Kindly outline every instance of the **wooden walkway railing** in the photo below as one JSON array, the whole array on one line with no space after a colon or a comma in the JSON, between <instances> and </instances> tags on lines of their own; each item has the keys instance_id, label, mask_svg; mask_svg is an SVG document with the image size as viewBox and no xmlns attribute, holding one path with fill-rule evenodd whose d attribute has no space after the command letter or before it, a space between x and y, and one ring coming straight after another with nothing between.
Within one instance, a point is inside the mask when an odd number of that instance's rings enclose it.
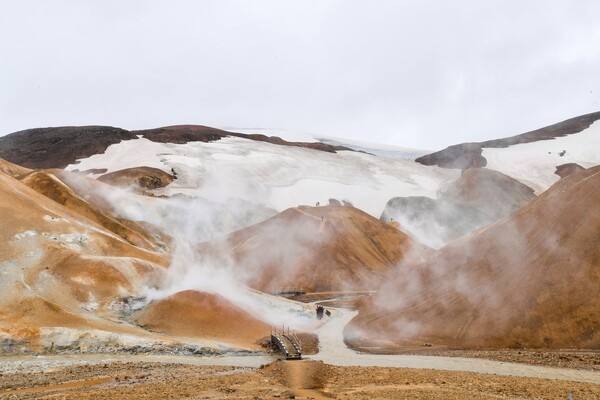
<instances>
[{"instance_id":1,"label":"wooden walkway railing","mask_svg":"<svg viewBox=\"0 0 600 400\"><path fill-rule=\"evenodd\" d=\"M302 345L301 341L293 331L288 328L283 327L282 330L275 328L271 328L271 341L282 353L288 359L302 359Z\"/></svg>"}]
</instances>

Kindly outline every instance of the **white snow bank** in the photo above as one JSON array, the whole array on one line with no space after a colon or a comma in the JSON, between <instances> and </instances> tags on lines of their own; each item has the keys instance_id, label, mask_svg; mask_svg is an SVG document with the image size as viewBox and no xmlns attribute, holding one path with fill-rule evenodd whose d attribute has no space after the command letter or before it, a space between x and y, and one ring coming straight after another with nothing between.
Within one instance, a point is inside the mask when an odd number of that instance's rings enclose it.
<instances>
[{"instance_id":1,"label":"white snow bank","mask_svg":"<svg viewBox=\"0 0 600 400\"><path fill-rule=\"evenodd\" d=\"M166 188L158 190L157 194L171 195L180 194L201 197L219 203L231 198L236 198L271 207L280 211L303 204L327 203L329 197L347 201L378 218L389 198L400 196L426 196L435 198L440 185L458 177L459 171L423 166L411 160L377 156L355 152L343 151L336 154L290 146L283 146L237 138L226 138L213 143L193 142L185 144L169 144L152 142L146 139L133 139L109 146L104 154L95 155L68 166L68 170L79 169L106 168L110 172L127 168L146 166L158 168L170 173L176 171L178 179Z\"/></svg>"},{"instance_id":2,"label":"white snow bank","mask_svg":"<svg viewBox=\"0 0 600 400\"><path fill-rule=\"evenodd\" d=\"M555 174L557 166L568 163L576 163L587 169L600 164L600 121L596 121L587 129L578 133L553 139L515 145L505 148L483 148L482 154L487 160L487 168L494 169L510 176L533 188L539 194L544 191L555 182L559 180L559 176Z\"/></svg>"},{"instance_id":3,"label":"white snow bank","mask_svg":"<svg viewBox=\"0 0 600 400\"><path fill-rule=\"evenodd\" d=\"M342 138L317 134L293 131L281 129L261 128L223 128L228 131L249 134L260 134L268 136L276 136L290 142L296 142L313 143L318 142L327 144L343 146L357 151L361 151L380 156L413 160L419 157L432 152L428 150L408 148L377 143L372 143Z\"/></svg>"}]
</instances>

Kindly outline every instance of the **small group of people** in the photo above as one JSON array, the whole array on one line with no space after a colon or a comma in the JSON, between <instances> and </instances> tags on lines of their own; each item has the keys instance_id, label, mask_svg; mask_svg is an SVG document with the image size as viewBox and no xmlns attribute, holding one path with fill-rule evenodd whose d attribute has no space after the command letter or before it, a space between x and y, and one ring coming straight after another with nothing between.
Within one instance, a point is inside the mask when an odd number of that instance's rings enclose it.
<instances>
[{"instance_id":1,"label":"small group of people","mask_svg":"<svg viewBox=\"0 0 600 400\"><path fill-rule=\"evenodd\" d=\"M322 319L324 315L330 316L331 315L330 311L324 309L324 307L320 305L317 305L316 310L317 319Z\"/></svg>"}]
</instances>

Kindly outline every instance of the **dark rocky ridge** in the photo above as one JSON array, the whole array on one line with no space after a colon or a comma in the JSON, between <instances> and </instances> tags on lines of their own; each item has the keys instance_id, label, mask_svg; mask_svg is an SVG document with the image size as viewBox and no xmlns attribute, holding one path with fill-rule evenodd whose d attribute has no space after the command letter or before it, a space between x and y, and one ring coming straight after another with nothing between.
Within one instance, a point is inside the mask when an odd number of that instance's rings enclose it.
<instances>
[{"instance_id":1,"label":"dark rocky ridge","mask_svg":"<svg viewBox=\"0 0 600 400\"><path fill-rule=\"evenodd\" d=\"M118 143L123 140L136 139L135 135L129 131L118 128L103 126L83 126L75 127L38 128L16 132L0 138L0 157L13 163L30 168L38 169L57 168L63 168L72 163L77 159L88 157L95 154L102 153L112 144Z\"/></svg>"},{"instance_id":2,"label":"dark rocky ridge","mask_svg":"<svg viewBox=\"0 0 600 400\"><path fill-rule=\"evenodd\" d=\"M260 134L248 134L232 132L222 130L205 126L195 125L179 125L146 130L131 131L135 134L156 142L183 144L192 141L210 142L219 140L225 137L235 137L281 145L310 148L316 150L334 153L341 150L345 150L354 151L351 149L343 146L333 145L317 142L310 143L300 142L290 142L276 136L268 136Z\"/></svg>"},{"instance_id":3,"label":"dark rocky ridge","mask_svg":"<svg viewBox=\"0 0 600 400\"><path fill-rule=\"evenodd\" d=\"M594 122L600 119L600 112L596 112L573 118L551 125L515 136L475 143L466 143L450 146L445 149L416 159L416 161L424 165L436 165L443 168L455 168L464 169L476 167L483 167L487 165L487 161L482 155L482 148L504 148L513 145L551 139L577 133L586 129Z\"/></svg>"},{"instance_id":4,"label":"dark rocky ridge","mask_svg":"<svg viewBox=\"0 0 600 400\"><path fill-rule=\"evenodd\" d=\"M273 137L257 134L246 134L231 132L200 125L180 125L153 129L132 131L106 126L55 127L30 129L12 133L0 138L0 158L25 167L37 169L56 168L63 168L79 159L102 153L112 144L118 143L123 140L135 139L140 135L155 142L184 144L193 141L210 142L219 140L225 137L235 137L281 145L301 147L333 153L342 150L353 151L349 148L321 143L288 142L278 137Z\"/></svg>"}]
</instances>

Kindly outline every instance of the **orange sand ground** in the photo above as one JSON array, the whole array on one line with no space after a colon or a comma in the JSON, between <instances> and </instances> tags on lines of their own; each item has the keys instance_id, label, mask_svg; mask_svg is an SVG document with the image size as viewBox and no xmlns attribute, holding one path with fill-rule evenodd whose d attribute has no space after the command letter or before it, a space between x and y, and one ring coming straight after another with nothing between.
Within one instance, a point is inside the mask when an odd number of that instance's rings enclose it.
<instances>
[{"instance_id":1,"label":"orange sand ground","mask_svg":"<svg viewBox=\"0 0 600 400\"><path fill-rule=\"evenodd\" d=\"M270 326L218 295L189 290L187 291L179 292L167 298L152 303L137 314L134 318L138 324L148 330L178 336L202 338L215 340L246 348L259 349L258 340L270 334Z\"/></svg>"},{"instance_id":2,"label":"orange sand ground","mask_svg":"<svg viewBox=\"0 0 600 400\"><path fill-rule=\"evenodd\" d=\"M591 384L529 378L509 377L457 372L366 367L336 367L317 362L295 361L291 362L278 362L261 369L252 369L229 367L207 367L173 364L133 363L118 363L60 368L43 373L0 374L0 397L20 399L45 398L110 400L121 399L254 399L346 399L350 400L385 399L457 400L472 399L494 400L503 399L548 399L565 400L572 393L573 399L600 400L600 386Z\"/></svg>"}]
</instances>

